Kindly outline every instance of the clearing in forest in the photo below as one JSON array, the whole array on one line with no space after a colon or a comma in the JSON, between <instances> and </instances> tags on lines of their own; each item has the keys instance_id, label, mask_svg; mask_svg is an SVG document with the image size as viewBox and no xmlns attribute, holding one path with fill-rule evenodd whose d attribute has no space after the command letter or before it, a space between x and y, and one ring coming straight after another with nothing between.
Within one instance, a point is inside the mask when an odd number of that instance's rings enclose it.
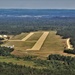
<instances>
[{"instance_id":1,"label":"clearing in forest","mask_svg":"<svg viewBox=\"0 0 75 75\"><path fill-rule=\"evenodd\" d=\"M63 38L59 35L56 35L57 32L55 31L39 31L35 32L27 33L22 34L23 37L19 36L21 34L17 35L16 34L17 38L14 39L15 35L14 37L11 37L13 38L9 40L16 40L14 41L8 41L3 44L3 45L8 46L12 46L13 44L15 49L12 53L12 54L17 55L23 56L26 55L36 55L40 57L43 56L41 57L45 57L49 55L50 54L63 54L63 51L66 45L64 44L66 44L66 40L62 39ZM20 40L22 41L17 41ZM19 38L21 37L21 39ZM25 36L25 39L24 37ZM20 39L17 39L18 38Z\"/></svg>"}]
</instances>

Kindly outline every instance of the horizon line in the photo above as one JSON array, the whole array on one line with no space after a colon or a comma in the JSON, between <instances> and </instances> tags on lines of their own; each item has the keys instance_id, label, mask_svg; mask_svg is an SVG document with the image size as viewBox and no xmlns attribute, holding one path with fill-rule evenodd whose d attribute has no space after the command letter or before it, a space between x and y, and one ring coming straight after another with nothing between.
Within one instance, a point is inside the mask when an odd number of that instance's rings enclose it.
<instances>
[{"instance_id":1,"label":"horizon line","mask_svg":"<svg viewBox=\"0 0 75 75\"><path fill-rule=\"evenodd\" d=\"M0 8L0 10L3 9L21 9L25 10L23 9L32 10L75 10L75 8L71 9L73 8L46 8L48 9L44 8L40 9L41 8L34 9L36 8Z\"/></svg>"}]
</instances>

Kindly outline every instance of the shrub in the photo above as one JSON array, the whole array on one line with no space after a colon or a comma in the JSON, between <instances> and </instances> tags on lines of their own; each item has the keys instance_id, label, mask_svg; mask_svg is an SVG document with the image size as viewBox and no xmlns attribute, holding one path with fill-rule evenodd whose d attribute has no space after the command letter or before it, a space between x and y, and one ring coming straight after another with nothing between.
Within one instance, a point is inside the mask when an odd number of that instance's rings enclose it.
<instances>
[{"instance_id":1,"label":"shrub","mask_svg":"<svg viewBox=\"0 0 75 75\"><path fill-rule=\"evenodd\" d=\"M73 50L67 49L69 50L64 50L64 53L75 54L75 50Z\"/></svg>"},{"instance_id":2,"label":"shrub","mask_svg":"<svg viewBox=\"0 0 75 75\"><path fill-rule=\"evenodd\" d=\"M10 54L14 49L13 48L1 47L0 48L0 56L6 56L10 55Z\"/></svg>"}]
</instances>

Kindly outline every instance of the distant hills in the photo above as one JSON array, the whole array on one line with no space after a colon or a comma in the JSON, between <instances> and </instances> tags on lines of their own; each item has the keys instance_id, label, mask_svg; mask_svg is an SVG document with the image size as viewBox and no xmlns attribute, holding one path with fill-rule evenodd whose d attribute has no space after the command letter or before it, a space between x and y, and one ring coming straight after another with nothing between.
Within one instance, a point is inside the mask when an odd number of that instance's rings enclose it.
<instances>
[{"instance_id":1,"label":"distant hills","mask_svg":"<svg viewBox=\"0 0 75 75\"><path fill-rule=\"evenodd\" d=\"M70 10L62 9L64 10L60 9L0 9L0 17L35 17L36 19L36 17L40 18L43 17L47 18L60 17L75 17L75 10Z\"/></svg>"}]
</instances>

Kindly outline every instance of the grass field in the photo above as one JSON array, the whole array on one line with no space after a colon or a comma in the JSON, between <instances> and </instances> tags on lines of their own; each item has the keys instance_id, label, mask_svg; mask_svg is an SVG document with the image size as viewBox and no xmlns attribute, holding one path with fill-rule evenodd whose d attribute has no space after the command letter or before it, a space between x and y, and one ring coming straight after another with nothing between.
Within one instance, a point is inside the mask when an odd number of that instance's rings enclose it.
<instances>
[{"instance_id":1,"label":"grass field","mask_svg":"<svg viewBox=\"0 0 75 75\"><path fill-rule=\"evenodd\" d=\"M15 64L24 66L24 65L28 67L30 66L31 67L40 69L47 68L39 65L39 67L32 59L31 61L20 59L9 57L11 56L6 57L4 56L0 56L0 62L12 63Z\"/></svg>"},{"instance_id":2,"label":"grass field","mask_svg":"<svg viewBox=\"0 0 75 75\"><path fill-rule=\"evenodd\" d=\"M35 33L33 32L30 33L25 37L21 40L24 41L25 41L29 38Z\"/></svg>"},{"instance_id":3,"label":"grass field","mask_svg":"<svg viewBox=\"0 0 75 75\"><path fill-rule=\"evenodd\" d=\"M46 39L47 35L48 37L49 32L44 32L43 34L35 44L31 49L26 49L29 50L40 50L43 44Z\"/></svg>"},{"instance_id":4,"label":"grass field","mask_svg":"<svg viewBox=\"0 0 75 75\"><path fill-rule=\"evenodd\" d=\"M28 50L26 49L31 49L37 42L43 34L45 31L39 31L37 32L33 32L35 33L31 36L25 41L8 41L2 45L6 45L9 46L14 45L15 47L15 49L11 54L18 56L24 56L22 57L29 56L38 56L34 59L39 59L39 58L43 59L47 59L47 56L51 54L57 54L69 56L73 56L75 55L63 53L64 48L68 47L67 46L66 43L66 39L62 39L62 37L58 35L56 35L56 31L49 31L48 35L44 41L40 49L38 50ZM9 56L8 57L2 56L0 56L0 62L4 62L8 63L12 62L13 64L22 65L29 66L35 68L42 68L40 69L45 68L46 68L44 65L43 67L39 65L39 67L32 59L31 61L20 59L18 60L17 58L13 58ZM26 37L29 33L24 33L17 35L14 37L12 37L12 40L21 40Z\"/></svg>"},{"instance_id":5,"label":"grass field","mask_svg":"<svg viewBox=\"0 0 75 75\"><path fill-rule=\"evenodd\" d=\"M27 33L22 33L18 35L12 37L11 40L21 40L29 34Z\"/></svg>"},{"instance_id":6,"label":"grass field","mask_svg":"<svg viewBox=\"0 0 75 75\"><path fill-rule=\"evenodd\" d=\"M56 31L49 31L49 33L42 46L40 50L38 51L32 51L34 50L30 51L27 51L27 49L31 49L36 43L42 35L43 35L44 31L40 31L36 32L33 32L35 33L31 36L25 41L9 41L4 44L7 45L14 45L15 47L15 49L12 53L12 54L17 55L22 55L20 56L29 55L36 55L42 57L46 57L50 54L63 54L63 51L65 46L63 42L64 40L58 35L56 35ZM13 39L17 40L15 39L19 40L17 39L23 39L23 37L27 37L25 36L29 34L27 33L23 33L19 35L14 36L16 37L14 39L14 37L11 39L15 40Z\"/></svg>"},{"instance_id":7,"label":"grass field","mask_svg":"<svg viewBox=\"0 0 75 75\"><path fill-rule=\"evenodd\" d=\"M33 36L32 36L25 41L35 41L35 42L40 38L43 33L44 32L34 32Z\"/></svg>"},{"instance_id":8,"label":"grass field","mask_svg":"<svg viewBox=\"0 0 75 75\"><path fill-rule=\"evenodd\" d=\"M63 51L65 46L63 42L64 41L58 34L57 36L55 31L50 31L49 34L44 43L42 46L42 48L38 51L31 51L28 53L35 55L33 54L40 56L41 57L45 57L49 55L50 54L64 54Z\"/></svg>"}]
</instances>

